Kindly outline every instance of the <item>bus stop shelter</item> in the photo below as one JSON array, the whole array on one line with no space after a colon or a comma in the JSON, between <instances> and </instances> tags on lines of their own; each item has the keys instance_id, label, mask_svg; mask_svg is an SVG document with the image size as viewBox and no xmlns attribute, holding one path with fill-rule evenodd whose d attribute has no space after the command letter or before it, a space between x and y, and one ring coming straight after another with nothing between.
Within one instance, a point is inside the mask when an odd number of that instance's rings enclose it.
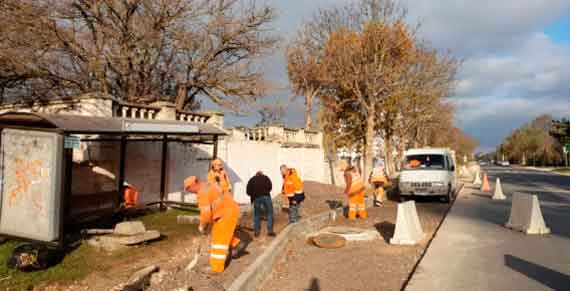
<instances>
[{"instance_id":1,"label":"bus stop shelter","mask_svg":"<svg viewBox=\"0 0 570 291\"><path fill-rule=\"evenodd\" d=\"M78 147L81 141L98 142L119 142L119 151L118 172L115 176L117 201L120 199L125 178L126 144L134 142L162 142L160 177L160 200L149 204L159 204L162 210L169 201L164 200L168 190L166 183L168 152L168 143L173 141L188 143L207 144L213 146L212 158L217 158L218 138L226 133L220 128L210 124L187 122L95 117L75 115L62 115L39 113L6 112L0 115L0 129L2 133L2 204L0 210L0 235L38 241L56 241L63 243L66 225L70 223L70 208L73 161L73 149ZM36 235L37 231L22 232L12 226L13 222L6 221L10 216L10 203L17 199L18 191L7 189L5 185L11 176L9 171L15 171L13 180L16 186L11 188L29 190L29 185L42 182L41 178L44 174L44 168L37 171L39 178L34 181L22 180L22 172L27 175L28 168L19 172L8 165L10 155L29 155L24 142L29 134L36 133L38 137L45 138L46 143L40 142L39 146L52 145L49 151L55 158L50 160L50 169L46 170L46 176L56 182L44 181L54 193L54 209L46 214L54 224L47 224L51 230L42 235ZM12 219L30 219L27 217L20 217L26 212L13 210ZM29 147L38 147L38 138ZM8 143L9 133L13 134L12 142ZM5 152L12 148L12 153ZM46 155L39 153L40 158ZM30 204L32 208L36 204Z\"/></svg>"}]
</instances>

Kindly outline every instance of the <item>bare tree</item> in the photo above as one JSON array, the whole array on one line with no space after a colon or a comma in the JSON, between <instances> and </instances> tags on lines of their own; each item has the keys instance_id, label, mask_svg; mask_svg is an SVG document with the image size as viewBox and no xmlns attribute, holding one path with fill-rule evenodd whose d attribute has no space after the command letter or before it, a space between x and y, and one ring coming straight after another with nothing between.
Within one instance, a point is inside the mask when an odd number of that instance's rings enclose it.
<instances>
[{"instance_id":1,"label":"bare tree","mask_svg":"<svg viewBox=\"0 0 570 291\"><path fill-rule=\"evenodd\" d=\"M158 100L167 100L175 102L178 109L191 109L198 105L199 97L207 97L217 104L238 111L241 104L254 101L263 93L260 89L263 78L256 60L274 48L276 39L270 32L269 25L274 18L274 11L271 7L251 1L231 0L129 0L122 1L102 0L5 0L0 3L0 92L2 96L13 99L62 97L95 91L108 93L126 101L146 103Z\"/></svg>"}]
</instances>

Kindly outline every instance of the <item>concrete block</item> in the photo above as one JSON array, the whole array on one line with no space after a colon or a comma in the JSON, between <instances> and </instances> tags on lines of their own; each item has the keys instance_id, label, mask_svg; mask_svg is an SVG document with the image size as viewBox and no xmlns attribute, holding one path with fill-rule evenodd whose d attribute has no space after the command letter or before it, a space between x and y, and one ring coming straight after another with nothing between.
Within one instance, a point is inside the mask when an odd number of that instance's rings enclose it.
<instances>
[{"instance_id":1,"label":"concrete block","mask_svg":"<svg viewBox=\"0 0 570 291\"><path fill-rule=\"evenodd\" d=\"M537 196L528 194L518 193L514 193L512 201L511 211L509 219L505 226L511 229L523 232L527 234L546 234L550 233L550 229L546 225L540 208L540 204Z\"/></svg>"},{"instance_id":2,"label":"concrete block","mask_svg":"<svg viewBox=\"0 0 570 291\"><path fill-rule=\"evenodd\" d=\"M407 245L412 245L416 244L422 240L425 236L419 219L414 201L409 201L398 204L397 212L397 216L394 236L390 239L390 244Z\"/></svg>"},{"instance_id":3,"label":"concrete block","mask_svg":"<svg viewBox=\"0 0 570 291\"><path fill-rule=\"evenodd\" d=\"M501 183L500 178L497 178L496 181L495 187L494 194L492 197L493 200L505 200L506 198L506 197L503 192Z\"/></svg>"},{"instance_id":4,"label":"concrete block","mask_svg":"<svg viewBox=\"0 0 570 291\"><path fill-rule=\"evenodd\" d=\"M480 172L478 171L475 172L475 177L473 183L473 185L478 186L480 186L482 183L480 175Z\"/></svg>"},{"instance_id":5,"label":"concrete block","mask_svg":"<svg viewBox=\"0 0 570 291\"><path fill-rule=\"evenodd\" d=\"M128 235L126 236L141 234L141 233L145 233L146 229L144 225L141 221L126 221L128 222L123 222L116 224L114 229L113 234L118 235Z\"/></svg>"}]
</instances>

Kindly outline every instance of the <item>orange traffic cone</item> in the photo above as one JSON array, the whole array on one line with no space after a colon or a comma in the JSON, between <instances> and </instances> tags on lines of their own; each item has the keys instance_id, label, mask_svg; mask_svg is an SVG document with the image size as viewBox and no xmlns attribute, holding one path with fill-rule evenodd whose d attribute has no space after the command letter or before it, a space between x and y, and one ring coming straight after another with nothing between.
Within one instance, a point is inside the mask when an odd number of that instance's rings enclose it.
<instances>
[{"instance_id":1,"label":"orange traffic cone","mask_svg":"<svg viewBox=\"0 0 570 291\"><path fill-rule=\"evenodd\" d=\"M481 186L480 191L485 192L491 193L491 188L489 183L487 174L485 172L483 175L483 182Z\"/></svg>"}]
</instances>

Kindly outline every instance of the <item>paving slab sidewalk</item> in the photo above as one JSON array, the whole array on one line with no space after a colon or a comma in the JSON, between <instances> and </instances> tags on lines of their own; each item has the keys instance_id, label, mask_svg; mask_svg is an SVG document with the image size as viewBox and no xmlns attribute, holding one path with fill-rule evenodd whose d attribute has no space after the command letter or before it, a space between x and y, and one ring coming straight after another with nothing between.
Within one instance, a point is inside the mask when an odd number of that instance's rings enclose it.
<instances>
[{"instance_id":1,"label":"paving slab sidewalk","mask_svg":"<svg viewBox=\"0 0 570 291\"><path fill-rule=\"evenodd\" d=\"M469 185L455 203L405 289L412 291L449 290L570 290L570 238L565 231L555 231L550 235L527 235L507 229L503 225L508 219L511 201L494 201ZM570 211L558 212L556 217L570 221ZM545 217L547 222L555 217ZM570 227L570 223L565 226Z\"/></svg>"}]
</instances>

